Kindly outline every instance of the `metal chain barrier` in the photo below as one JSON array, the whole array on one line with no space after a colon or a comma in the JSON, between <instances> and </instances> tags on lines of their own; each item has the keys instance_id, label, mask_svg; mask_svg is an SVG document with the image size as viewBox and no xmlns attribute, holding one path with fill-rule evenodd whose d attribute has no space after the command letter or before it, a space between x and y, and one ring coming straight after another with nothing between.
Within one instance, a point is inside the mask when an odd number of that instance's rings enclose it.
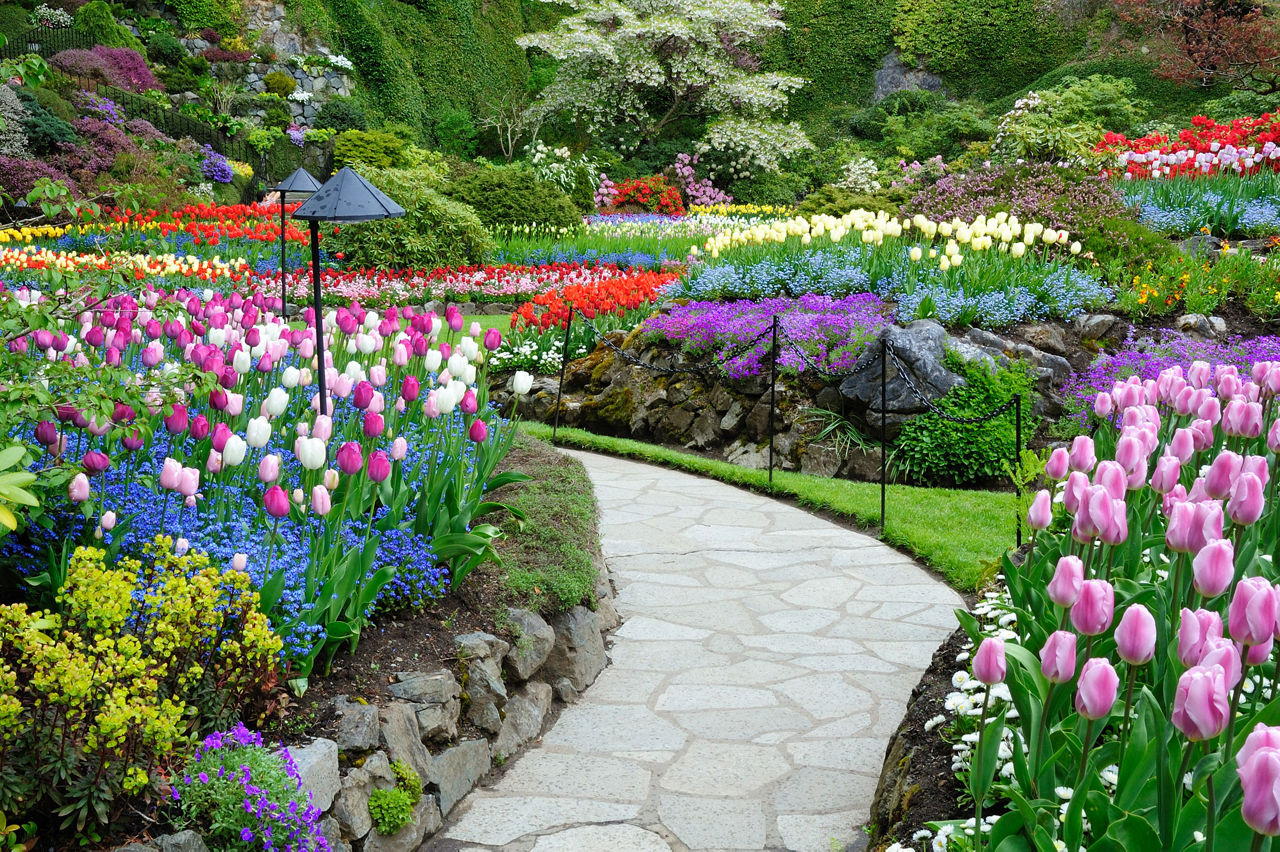
<instances>
[{"instance_id":1,"label":"metal chain barrier","mask_svg":"<svg viewBox=\"0 0 1280 852\"><path fill-rule=\"evenodd\" d=\"M940 408L924 395L912 379L909 373L900 361L892 344L885 340L886 344L885 348L889 358L897 369L899 376L917 399L929 412L948 422L964 425L976 425L992 421L1011 410L1019 403L1017 394L1002 405L984 415L973 417L960 417L949 413Z\"/></svg>"},{"instance_id":2,"label":"metal chain barrier","mask_svg":"<svg viewBox=\"0 0 1280 852\"><path fill-rule=\"evenodd\" d=\"M626 352L610 340L607 333L603 333L576 307L571 310L587 325L596 339L623 361L629 365L641 367L652 372L667 375L687 374L700 375L705 375L707 371L701 367L682 367L672 368L649 364ZM567 351L564 356L567 361L568 355Z\"/></svg>"}]
</instances>

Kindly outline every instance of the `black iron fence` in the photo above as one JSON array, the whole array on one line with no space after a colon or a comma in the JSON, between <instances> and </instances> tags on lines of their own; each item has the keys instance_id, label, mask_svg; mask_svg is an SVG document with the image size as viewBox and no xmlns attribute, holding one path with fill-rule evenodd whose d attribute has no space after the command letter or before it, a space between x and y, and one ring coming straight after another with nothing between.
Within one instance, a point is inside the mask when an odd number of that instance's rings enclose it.
<instances>
[{"instance_id":1,"label":"black iron fence","mask_svg":"<svg viewBox=\"0 0 1280 852\"><path fill-rule=\"evenodd\" d=\"M27 54L36 54L46 59L63 50L80 49L88 50L95 46L94 39L83 32L72 27L56 28L37 27L11 39L0 51L0 59L14 59Z\"/></svg>"}]
</instances>

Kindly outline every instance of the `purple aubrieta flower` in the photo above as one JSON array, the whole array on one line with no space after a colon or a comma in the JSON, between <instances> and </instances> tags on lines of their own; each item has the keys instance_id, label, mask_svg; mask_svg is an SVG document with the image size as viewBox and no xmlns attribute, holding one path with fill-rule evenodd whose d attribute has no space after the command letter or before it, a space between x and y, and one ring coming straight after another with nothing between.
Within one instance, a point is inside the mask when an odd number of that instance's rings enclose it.
<instances>
[{"instance_id":1,"label":"purple aubrieta flower","mask_svg":"<svg viewBox=\"0 0 1280 852\"><path fill-rule=\"evenodd\" d=\"M240 835L242 840L247 842L254 839L254 833L248 828L246 827L241 829Z\"/></svg>"}]
</instances>

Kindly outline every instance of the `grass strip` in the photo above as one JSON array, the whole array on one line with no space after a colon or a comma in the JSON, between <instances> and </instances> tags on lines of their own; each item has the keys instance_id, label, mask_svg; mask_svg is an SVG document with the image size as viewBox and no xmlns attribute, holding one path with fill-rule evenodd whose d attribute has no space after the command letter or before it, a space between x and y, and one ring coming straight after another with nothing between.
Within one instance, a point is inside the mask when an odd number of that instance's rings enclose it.
<instances>
[{"instance_id":1,"label":"grass strip","mask_svg":"<svg viewBox=\"0 0 1280 852\"><path fill-rule=\"evenodd\" d=\"M940 572L949 584L963 592L976 592L994 572L1001 556L1014 542L1014 495L1010 493L889 485L886 503L886 528L880 540L904 548ZM757 491L767 491L769 473L634 440L597 435L578 429L560 428L558 441L562 444L667 466ZM791 497L805 507L828 511L864 527L879 526L880 484L774 470L774 494ZM527 421L519 425L523 432L550 441L551 426Z\"/></svg>"}]
</instances>

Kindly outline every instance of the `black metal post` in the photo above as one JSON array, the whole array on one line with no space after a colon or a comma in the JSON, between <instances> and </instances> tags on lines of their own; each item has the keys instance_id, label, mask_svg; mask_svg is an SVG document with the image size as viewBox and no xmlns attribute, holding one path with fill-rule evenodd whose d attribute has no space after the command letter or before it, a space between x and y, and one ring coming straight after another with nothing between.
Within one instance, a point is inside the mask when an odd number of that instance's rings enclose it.
<instances>
[{"instance_id":1,"label":"black metal post","mask_svg":"<svg viewBox=\"0 0 1280 852\"><path fill-rule=\"evenodd\" d=\"M768 424L769 434L769 458L768 481L770 492L773 488L774 452L777 371L778 351L778 333L779 319L777 314L772 317L771 340L771 371L769 420Z\"/></svg>"},{"instance_id":2,"label":"black metal post","mask_svg":"<svg viewBox=\"0 0 1280 852\"><path fill-rule=\"evenodd\" d=\"M881 422L880 426L881 448L880 532L883 537L886 520L887 462L887 353L888 346L887 338L882 336L880 340L881 356Z\"/></svg>"},{"instance_id":3,"label":"black metal post","mask_svg":"<svg viewBox=\"0 0 1280 852\"><path fill-rule=\"evenodd\" d=\"M320 413L324 414L328 413L325 379L326 368L323 335L323 314L321 298L319 232L319 221L312 219L310 223L310 237L311 243L313 299L315 314L316 348L318 368L317 373Z\"/></svg>"},{"instance_id":4,"label":"black metal post","mask_svg":"<svg viewBox=\"0 0 1280 852\"><path fill-rule=\"evenodd\" d=\"M281 317L285 317L287 305L286 288L286 262L285 258L286 248L286 236L285 231L286 227L285 210L285 192L280 190L280 218L281 228L280 247L281 255L280 260L281 282Z\"/></svg>"},{"instance_id":5,"label":"black metal post","mask_svg":"<svg viewBox=\"0 0 1280 852\"><path fill-rule=\"evenodd\" d=\"M573 317L573 310L571 306L565 325L562 353L562 362L556 400L553 428L553 445L557 440L561 403L566 373L570 340L570 330Z\"/></svg>"},{"instance_id":6,"label":"black metal post","mask_svg":"<svg viewBox=\"0 0 1280 852\"><path fill-rule=\"evenodd\" d=\"M1022 395L1020 393L1014 395L1015 403L1015 443L1013 469L1015 476L1015 489L1017 497L1021 497L1021 490L1019 468L1022 449ZM1016 544L1019 548L1022 544L1022 514L1020 508L1016 510Z\"/></svg>"}]
</instances>

